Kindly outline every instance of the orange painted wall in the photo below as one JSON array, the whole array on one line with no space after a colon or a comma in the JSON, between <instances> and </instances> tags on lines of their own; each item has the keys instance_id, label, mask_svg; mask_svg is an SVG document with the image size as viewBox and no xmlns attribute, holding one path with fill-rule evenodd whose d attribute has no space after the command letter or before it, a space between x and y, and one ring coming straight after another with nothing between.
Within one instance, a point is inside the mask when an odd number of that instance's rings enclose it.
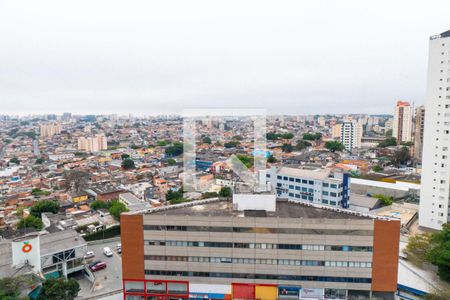
<instances>
[{"instance_id":1,"label":"orange painted wall","mask_svg":"<svg viewBox=\"0 0 450 300\"><path fill-rule=\"evenodd\" d=\"M122 214L120 219L121 227L122 258L122 273L123 279L145 279L144 268L144 249L143 226L143 215L130 215Z\"/></svg>"},{"instance_id":2,"label":"orange painted wall","mask_svg":"<svg viewBox=\"0 0 450 300\"><path fill-rule=\"evenodd\" d=\"M395 292L397 288L398 262L399 256L400 226L400 221L374 220L374 227L373 257L372 268L372 291L389 292Z\"/></svg>"}]
</instances>

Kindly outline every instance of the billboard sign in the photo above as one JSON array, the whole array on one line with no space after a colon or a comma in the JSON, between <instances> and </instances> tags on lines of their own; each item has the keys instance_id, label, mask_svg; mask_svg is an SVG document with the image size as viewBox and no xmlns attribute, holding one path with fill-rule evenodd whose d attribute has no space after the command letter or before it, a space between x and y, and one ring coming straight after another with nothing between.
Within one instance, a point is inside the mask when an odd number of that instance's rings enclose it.
<instances>
[{"instance_id":1,"label":"billboard sign","mask_svg":"<svg viewBox=\"0 0 450 300\"><path fill-rule=\"evenodd\" d=\"M23 237L18 238L12 241L12 263L14 267L19 268L28 265L32 267L35 272L41 272L40 251L40 242L39 235L28 235Z\"/></svg>"},{"instance_id":2,"label":"billboard sign","mask_svg":"<svg viewBox=\"0 0 450 300\"><path fill-rule=\"evenodd\" d=\"M299 299L300 293L301 288L296 286L279 286L278 289L278 298L281 299Z\"/></svg>"}]
</instances>

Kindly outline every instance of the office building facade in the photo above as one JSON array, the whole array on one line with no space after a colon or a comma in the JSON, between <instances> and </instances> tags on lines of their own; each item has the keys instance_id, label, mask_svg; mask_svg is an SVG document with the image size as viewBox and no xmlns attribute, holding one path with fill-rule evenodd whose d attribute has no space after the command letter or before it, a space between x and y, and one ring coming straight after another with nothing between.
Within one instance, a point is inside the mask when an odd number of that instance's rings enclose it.
<instances>
[{"instance_id":1,"label":"office building facade","mask_svg":"<svg viewBox=\"0 0 450 300\"><path fill-rule=\"evenodd\" d=\"M430 37L429 46L428 77L425 107L424 147L423 151L421 189L420 199L419 220L419 225L424 227L436 229L441 229L443 224L449 221L449 208L450 195L449 191L450 171L450 83L450 72L449 68L450 54L450 30L439 35Z\"/></svg>"},{"instance_id":2,"label":"office building facade","mask_svg":"<svg viewBox=\"0 0 450 300\"><path fill-rule=\"evenodd\" d=\"M397 289L397 272L400 224L400 220L380 219L335 209L325 209L291 201L278 201L274 212L255 210L235 211L231 201L214 199L151 210L144 214L123 214L121 218L122 246L122 274L125 299L301 299L351 299L377 297L384 299L394 299L394 294Z\"/></svg>"}]
</instances>

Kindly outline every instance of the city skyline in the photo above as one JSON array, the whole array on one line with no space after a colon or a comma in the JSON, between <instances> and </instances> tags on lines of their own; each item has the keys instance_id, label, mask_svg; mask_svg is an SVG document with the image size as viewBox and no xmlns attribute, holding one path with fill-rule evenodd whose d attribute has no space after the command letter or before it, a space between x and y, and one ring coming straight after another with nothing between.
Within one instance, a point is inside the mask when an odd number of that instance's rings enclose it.
<instances>
[{"instance_id":1,"label":"city skyline","mask_svg":"<svg viewBox=\"0 0 450 300\"><path fill-rule=\"evenodd\" d=\"M438 11L423 3L407 3L408 11L403 10L406 2L400 1L396 3L380 2L371 7L352 1L336 3L300 3L289 2L282 5L268 2L254 2L218 4L196 1L188 3L174 1L163 4L142 4L124 9L115 2L93 4L87 2L63 3L48 1L55 9L47 11L46 6L30 2L25 9L14 2L2 2L0 13L0 34L5 40L0 50L2 111L7 114L50 113L70 111L76 114L140 113L145 114L178 114L185 108L243 107L263 107L277 114L293 113L304 114L349 113L391 113L393 101L404 100L419 106L425 100L428 37L450 28L446 17L450 8L449 4L442 2ZM346 18L343 12L355 11Z\"/></svg>"}]
</instances>

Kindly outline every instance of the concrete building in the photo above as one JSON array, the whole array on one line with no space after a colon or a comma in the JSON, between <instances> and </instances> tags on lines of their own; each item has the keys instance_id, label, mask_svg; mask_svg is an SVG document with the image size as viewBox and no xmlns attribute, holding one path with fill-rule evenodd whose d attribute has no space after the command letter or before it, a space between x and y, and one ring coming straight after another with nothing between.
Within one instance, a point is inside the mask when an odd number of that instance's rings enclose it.
<instances>
[{"instance_id":1,"label":"concrete building","mask_svg":"<svg viewBox=\"0 0 450 300\"><path fill-rule=\"evenodd\" d=\"M392 136L397 139L398 143L404 142L408 142L412 141L412 121L413 113L412 108L409 102L401 101L397 101L394 115Z\"/></svg>"},{"instance_id":2,"label":"concrete building","mask_svg":"<svg viewBox=\"0 0 450 300\"><path fill-rule=\"evenodd\" d=\"M128 209L128 210L132 212L136 211L140 211L148 209L151 207L149 203L138 198L131 193L127 192L128 193L123 193L119 195L119 202L123 203Z\"/></svg>"},{"instance_id":3,"label":"concrete building","mask_svg":"<svg viewBox=\"0 0 450 300\"><path fill-rule=\"evenodd\" d=\"M89 152L97 152L108 149L107 148L107 138L104 134L99 134L93 137L82 137L78 138L78 150L81 150Z\"/></svg>"},{"instance_id":4,"label":"concrete building","mask_svg":"<svg viewBox=\"0 0 450 300\"><path fill-rule=\"evenodd\" d=\"M66 277L71 274L85 269L90 275L90 271L86 269L84 257L87 251L87 245L83 238L73 229L65 230L39 235L39 241L38 254L40 262L37 272L43 275L56 275ZM12 240L4 240L0 242L0 277L12 276L18 269L12 265L13 255ZM31 253L34 251L32 247L30 252Z\"/></svg>"},{"instance_id":5,"label":"concrete building","mask_svg":"<svg viewBox=\"0 0 450 300\"><path fill-rule=\"evenodd\" d=\"M438 35L430 37L429 46L428 77L425 110L424 144L422 164L422 173L419 218L419 225L424 227L436 229L441 229L442 225L449 221L449 205L450 195L449 191L450 165L450 88L449 84L450 80L450 71L448 65L448 61L450 61L450 30Z\"/></svg>"},{"instance_id":6,"label":"concrete building","mask_svg":"<svg viewBox=\"0 0 450 300\"><path fill-rule=\"evenodd\" d=\"M394 219L371 216L340 209L326 208L290 201L276 201L276 211L254 210L235 210L232 201L212 199L180 204L175 206L153 209L144 214L123 214L121 218L122 260L124 299L152 299L156 297L183 299L367 299L372 296L378 299L393 299L397 286L400 222Z\"/></svg>"},{"instance_id":7,"label":"concrete building","mask_svg":"<svg viewBox=\"0 0 450 300\"><path fill-rule=\"evenodd\" d=\"M332 138L339 138L341 142L345 147L345 149L351 152L353 149L361 147L361 141L363 134L363 128L362 124L356 122L350 121L346 121L343 123L334 125L332 129Z\"/></svg>"},{"instance_id":8,"label":"concrete building","mask_svg":"<svg viewBox=\"0 0 450 300\"><path fill-rule=\"evenodd\" d=\"M424 106L420 106L415 109L415 120L414 141L414 157L417 162L421 162L422 160L423 145L424 129L425 112L425 108Z\"/></svg>"},{"instance_id":9,"label":"concrete building","mask_svg":"<svg viewBox=\"0 0 450 300\"><path fill-rule=\"evenodd\" d=\"M345 173L332 172L328 169L311 170L283 167L279 169L272 167L267 175L267 182L269 182L279 198L286 198L291 200L347 208L349 207L349 175Z\"/></svg>"},{"instance_id":10,"label":"concrete building","mask_svg":"<svg viewBox=\"0 0 450 300\"><path fill-rule=\"evenodd\" d=\"M60 123L47 123L45 124L41 124L40 127L40 136L43 137L51 137L57 134L61 133L62 128Z\"/></svg>"},{"instance_id":11,"label":"concrete building","mask_svg":"<svg viewBox=\"0 0 450 300\"><path fill-rule=\"evenodd\" d=\"M321 127L325 127L326 123L326 121L325 117L321 116L319 117L318 118L318 125Z\"/></svg>"}]
</instances>

